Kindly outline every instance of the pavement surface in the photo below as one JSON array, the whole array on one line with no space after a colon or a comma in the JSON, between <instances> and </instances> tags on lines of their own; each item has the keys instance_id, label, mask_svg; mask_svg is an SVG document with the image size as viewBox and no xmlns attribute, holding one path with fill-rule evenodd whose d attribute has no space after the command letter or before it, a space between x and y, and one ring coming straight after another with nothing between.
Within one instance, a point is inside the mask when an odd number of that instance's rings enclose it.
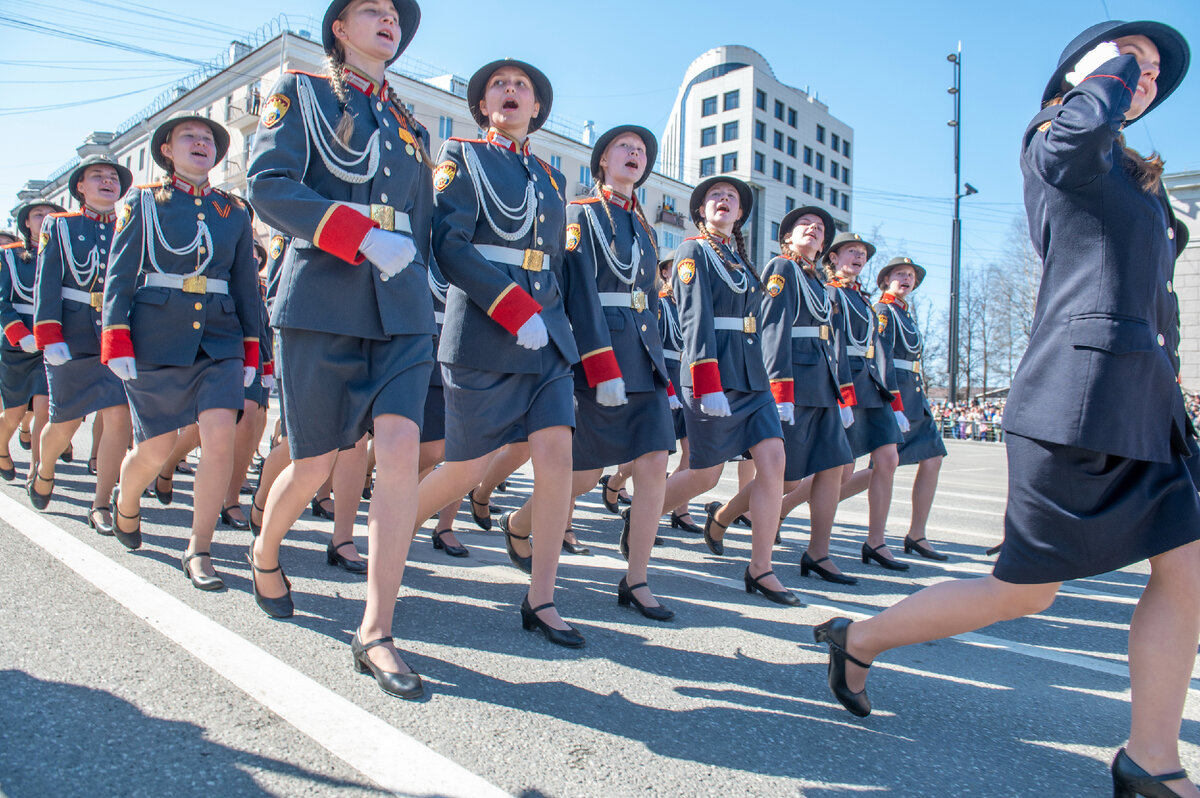
<instances>
[{"instance_id":1,"label":"pavement surface","mask_svg":"<svg viewBox=\"0 0 1200 798\"><path fill-rule=\"evenodd\" d=\"M253 603L244 554L250 534L220 527L212 553L229 589L210 595L193 589L178 567L190 519L191 477L177 476L173 506L143 500L144 547L134 554L91 531L84 521L91 485L82 461L60 467L54 502L44 514L31 510L18 482L0 484L0 792L6 796L484 796L951 796L1110 795L1108 763L1128 732L1127 625L1148 572L1145 565L1071 584L1047 612L956 638L889 652L871 671L872 716L856 720L833 701L825 684L827 654L812 642L811 626L837 614L870 615L928 584L990 571L986 549L1001 539L1005 491L1005 453L1000 445L951 441L928 534L953 559L941 564L908 557L912 570L898 574L855 560L867 521L865 494L840 507L833 556L861 582L848 589L798 575L808 531L803 507L789 520L775 560L777 573L808 605L786 609L744 592L741 577L749 552L749 530L730 529L725 557L710 556L699 537L663 526L650 577L657 595L678 617L658 625L615 603L615 587L625 565L616 549L621 520L603 509L598 489L579 500L574 526L594 557L563 556L557 606L587 638L586 648L569 652L521 629L518 608L528 578L508 563L501 533L476 531L464 506L456 528L472 556L455 560L433 550L424 532L413 546L395 626L398 645L426 683L426 698L412 703L389 698L352 669L348 641L361 612L366 580L326 566L323 549L332 524L305 514L289 538L282 561L293 584L297 615L286 622L269 619ZM1200 775L1200 677L1197 670L1183 725L1184 765ZM889 537L897 552L907 525L913 468L899 471ZM524 470L493 501L507 509L524 500L532 480ZM730 466L714 497L733 495L737 473ZM29 462L13 442L20 477ZM365 502L357 542L365 553ZM88 451L85 430L74 450Z\"/></svg>"}]
</instances>

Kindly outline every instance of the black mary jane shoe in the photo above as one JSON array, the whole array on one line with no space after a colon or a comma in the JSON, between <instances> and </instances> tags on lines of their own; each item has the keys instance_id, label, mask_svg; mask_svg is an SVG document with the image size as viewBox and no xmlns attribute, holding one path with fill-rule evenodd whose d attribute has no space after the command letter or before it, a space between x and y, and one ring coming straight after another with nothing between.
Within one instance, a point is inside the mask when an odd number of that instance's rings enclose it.
<instances>
[{"instance_id":1,"label":"black mary jane shoe","mask_svg":"<svg viewBox=\"0 0 1200 798\"><path fill-rule=\"evenodd\" d=\"M759 581L766 576L773 574L773 571L767 571L757 577L751 576L747 566L744 575L744 581L746 592L752 595L756 590L772 602L787 606L800 607L806 606L797 596L788 590L778 591L764 587Z\"/></svg>"},{"instance_id":2,"label":"black mary jane shoe","mask_svg":"<svg viewBox=\"0 0 1200 798\"><path fill-rule=\"evenodd\" d=\"M0 458L0 460L7 460L10 466L6 467L0 467L0 479L10 482L14 481L16 478L16 473L15 464L10 455L5 455Z\"/></svg>"},{"instance_id":3,"label":"black mary jane shoe","mask_svg":"<svg viewBox=\"0 0 1200 798\"><path fill-rule=\"evenodd\" d=\"M40 511L45 510L48 506L52 498L54 486L54 479L48 479L41 476L38 468L36 466L31 469L32 477L26 484L27 493L31 503L34 508ZM40 482L49 485L50 490L44 494L37 491L35 486Z\"/></svg>"},{"instance_id":4,"label":"black mary jane shoe","mask_svg":"<svg viewBox=\"0 0 1200 798\"><path fill-rule=\"evenodd\" d=\"M265 508L259 507L252 497L252 509L247 518L248 527L251 531L254 537L258 537L262 531L262 523L256 523L253 519L253 513L256 509L260 513L265 513Z\"/></svg>"},{"instance_id":5,"label":"black mary jane shoe","mask_svg":"<svg viewBox=\"0 0 1200 798\"><path fill-rule=\"evenodd\" d=\"M95 476L97 473L97 458L93 457L88 459L87 466L87 471L89 475Z\"/></svg>"},{"instance_id":6,"label":"black mary jane shoe","mask_svg":"<svg viewBox=\"0 0 1200 798\"><path fill-rule=\"evenodd\" d=\"M32 436L30 430L20 429L19 427L18 432L18 441L21 448L26 451L31 451Z\"/></svg>"},{"instance_id":7,"label":"black mary jane shoe","mask_svg":"<svg viewBox=\"0 0 1200 798\"><path fill-rule=\"evenodd\" d=\"M830 557L826 556L815 560L806 552L802 555L801 568L801 577L807 577L810 572L831 583L845 585L857 585L858 579L841 573L835 572L821 565L824 562L831 562Z\"/></svg>"},{"instance_id":8,"label":"black mary jane shoe","mask_svg":"<svg viewBox=\"0 0 1200 798\"><path fill-rule=\"evenodd\" d=\"M90 527L99 534L103 536L113 536L112 512L110 507L97 507L88 511L88 522ZM107 518L104 516L107 512Z\"/></svg>"},{"instance_id":9,"label":"black mary jane shoe","mask_svg":"<svg viewBox=\"0 0 1200 798\"><path fill-rule=\"evenodd\" d=\"M989 548L986 552L986 556L994 556L1000 553L1000 552L1003 547L1003 542L993 547Z\"/></svg>"},{"instance_id":10,"label":"black mary jane shoe","mask_svg":"<svg viewBox=\"0 0 1200 798\"><path fill-rule=\"evenodd\" d=\"M162 476L160 472L156 477L153 488L153 492L155 497L159 503L165 506L171 504L173 500L173 474L169 476ZM164 490L160 488L160 483L166 483L168 487Z\"/></svg>"},{"instance_id":11,"label":"black mary jane shoe","mask_svg":"<svg viewBox=\"0 0 1200 798\"><path fill-rule=\"evenodd\" d=\"M530 607L528 595L523 599L520 609L522 621L522 627L526 630L537 630L542 632L548 641L554 644L570 648L578 648L585 645L585 639L577 630L570 626L565 630L556 629L550 626L537 616L538 612L555 606L552 602L541 605L535 608Z\"/></svg>"},{"instance_id":12,"label":"black mary jane shoe","mask_svg":"<svg viewBox=\"0 0 1200 798\"><path fill-rule=\"evenodd\" d=\"M618 491L618 500L619 504L629 506L632 504L632 497L627 495L622 491Z\"/></svg>"},{"instance_id":13,"label":"black mary jane shoe","mask_svg":"<svg viewBox=\"0 0 1200 798\"><path fill-rule=\"evenodd\" d=\"M630 556L629 541L631 529L630 510L625 510L621 512L623 523L622 531L619 540L619 550L624 559L628 561Z\"/></svg>"},{"instance_id":14,"label":"black mary jane shoe","mask_svg":"<svg viewBox=\"0 0 1200 798\"><path fill-rule=\"evenodd\" d=\"M950 556L937 552L922 544L922 542L928 540L924 537L917 539L912 539L906 535L904 542L904 553L909 554L914 552L924 558L936 561L948 561Z\"/></svg>"},{"instance_id":15,"label":"black mary jane shoe","mask_svg":"<svg viewBox=\"0 0 1200 798\"><path fill-rule=\"evenodd\" d=\"M1159 775L1151 775L1132 760L1127 753L1125 748L1121 748L1114 759L1111 768L1114 798L1135 798L1135 796L1144 796L1148 798L1178 798L1178 793L1166 786L1163 782L1187 779L1186 770L1181 770Z\"/></svg>"},{"instance_id":16,"label":"black mary jane shoe","mask_svg":"<svg viewBox=\"0 0 1200 798\"><path fill-rule=\"evenodd\" d=\"M499 525L505 536L505 544L508 555L514 566L527 573L532 573L532 556L522 556L517 553L513 545L512 540L528 540L530 535L521 536L511 533L509 526L511 513L505 513L499 517Z\"/></svg>"},{"instance_id":17,"label":"black mary jane shoe","mask_svg":"<svg viewBox=\"0 0 1200 798\"><path fill-rule=\"evenodd\" d=\"M566 553L581 556L590 556L592 553L588 547L577 542L571 542L566 539L565 534L572 532L569 528L564 534L564 538L562 544L562 551Z\"/></svg>"},{"instance_id":18,"label":"black mary jane shoe","mask_svg":"<svg viewBox=\"0 0 1200 798\"><path fill-rule=\"evenodd\" d=\"M490 502L478 502L474 497L474 490L472 489L467 495L470 505L470 511L473 521L478 527L484 531L490 531L493 523L490 514ZM482 516L476 512L476 507L483 507L488 510L489 516Z\"/></svg>"},{"instance_id":19,"label":"black mary jane shoe","mask_svg":"<svg viewBox=\"0 0 1200 798\"><path fill-rule=\"evenodd\" d=\"M336 506L334 509L327 509L323 503L333 501L330 497L319 498L314 498L310 503L311 512L314 517L323 518L333 521L336 510Z\"/></svg>"},{"instance_id":20,"label":"black mary jane shoe","mask_svg":"<svg viewBox=\"0 0 1200 798\"><path fill-rule=\"evenodd\" d=\"M189 579L195 588L204 591L214 591L224 588L225 584L219 575L208 576L202 572L198 575L190 570L189 565L191 560L203 557L211 557L210 552L197 552L189 555L185 552L181 559L181 567L184 573Z\"/></svg>"},{"instance_id":21,"label":"black mary jane shoe","mask_svg":"<svg viewBox=\"0 0 1200 798\"><path fill-rule=\"evenodd\" d=\"M68 445L59 456L59 460L64 463L68 464L72 463L74 459L73 444L69 443Z\"/></svg>"},{"instance_id":22,"label":"black mary jane shoe","mask_svg":"<svg viewBox=\"0 0 1200 798\"><path fill-rule=\"evenodd\" d=\"M670 515L670 524L671 528L678 529L694 534L699 535L704 531L692 521L686 520L675 512L673 510Z\"/></svg>"},{"instance_id":23,"label":"black mary jane shoe","mask_svg":"<svg viewBox=\"0 0 1200 798\"><path fill-rule=\"evenodd\" d=\"M327 544L326 551L327 564L341 568L349 573L358 574L366 574L369 566L366 561L348 559L339 553L339 549L349 546L354 547L353 541L346 541L335 546L331 541Z\"/></svg>"},{"instance_id":24,"label":"black mary jane shoe","mask_svg":"<svg viewBox=\"0 0 1200 798\"><path fill-rule=\"evenodd\" d=\"M752 524L750 520L747 516L743 514L738 516L733 522L735 524L741 526L745 528L751 528Z\"/></svg>"},{"instance_id":25,"label":"black mary jane shoe","mask_svg":"<svg viewBox=\"0 0 1200 798\"><path fill-rule=\"evenodd\" d=\"M252 589L256 603L262 611L270 617L279 618L291 618L294 613L294 603L292 598L290 581L283 572L281 565L271 569L261 569L254 562L253 544L252 543L247 552L246 558L252 569L251 577ZM279 572L285 584L285 594L279 597L271 598L262 595L257 588L256 574L261 573L265 574Z\"/></svg>"},{"instance_id":26,"label":"black mary jane shoe","mask_svg":"<svg viewBox=\"0 0 1200 798\"><path fill-rule=\"evenodd\" d=\"M382 670L374 664L366 652L372 648L394 642L390 635L367 643L362 643L357 629L350 643L355 671L361 674L370 673L375 679L380 689L387 694L407 700L415 700L424 696L423 684L418 674L413 671L402 673Z\"/></svg>"},{"instance_id":27,"label":"black mary jane shoe","mask_svg":"<svg viewBox=\"0 0 1200 798\"><path fill-rule=\"evenodd\" d=\"M886 557L880 553L880 549L885 548L887 544L885 543L873 548L864 542L861 552L862 563L867 565L870 561L874 561L887 570L900 571L907 571L911 567L906 563L900 562L892 558Z\"/></svg>"},{"instance_id":28,"label":"black mary jane shoe","mask_svg":"<svg viewBox=\"0 0 1200 798\"><path fill-rule=\"evenodd\" d=\"M249 522L246 518L239 519L232 516L231 511L234 509L240 509L240 505L236 504L223 508L220 512L220 519L222 523L234 529L241 530L246 530L250 528Z\"/></svg>"},{"instance_id":29,"label":"black mary jane shoe","mask_svg":"<svg viewBox=\"0 0 1200 798\"><path fill-rule=\"evenodd\" d=\"M468 557L470 553L467 547L460 545L454 545L444 542L441 538L442 534L454 531L451 527L446 529L435 529L431 534L433 548L436 550L444 550L446 554L452 557Z\"/></svg>"},{"instance_id":30,"label":"black mary jane shoe","mask_svg":"<svg viewBox=\"0 0 1200 798\"><path fill-rule=\"evenodd\" d=\"M703 530L704 541L709 550L714 554L720 556L724 555L724 550L723 541L715 538L712 534L712 527L715 526L720 528L724 532L728 527L715 520L715 515L721 506L721 502L713 501L704 506L707 516Z\"/></svg>"},{"instance_id":31,"label":"black mary jane shoe","mask_svg":"<svg viewBox=\"0 0 1200 798\"><path fill-rule=\"evenodd\" d=\"M828 682L831 692L839 703L856 717L867 717L871 711L871 705L865 689L857 692L852 691L847 687L845 667L847 661L865 669L871 666L850 654L846 648L847 631L852 622L848 619L840 616L813 628L813 634L816 644L828 644L830 656L828 668Z\"/></svg>"},{"instance_id":32,"label":"black mary jane shoe","mask_svg":"<svg viewBox=\"0 0 1200 798\"><path fill-rule=\"evenodd\" d=\"M250 496L254 495L255 491L255 486L251 485L248 481L244 481L242 485L239 490L239 495Z\"/></svg>"},{"instance_id":33,"label":"black mary jane shoe","mask_svg":"<svg viewBox=\"0 0 1200 798\"><path fill-rule=\"evenodd\" d=\"M624 576L622 577L618 586L617 597L619 606L632 606L645 617L657 621L670 621L675 617L675 613L660 605L656 606L645 606L636 597L633 591L640 588L649 586L644 582L629 586Z\"/></svg>"},{"instance_id":34,"label":"black mary jane shoe","mask_svg":"<svg viewBox=\"0 0 1200 798\"><path fill-rule=\"evenodd\" d=\"M113 488L110 498L110 505L113 510L113 536L124 546L128 549L133 550L140 548L142 541L140 525L140 513L134 516L126 516L119 510L119 484ZM137 521L136 527L130 532L120 529L120 519Z\"/></svg>"},{"instance_id":35,"label":"black mary jane shoe","mask_svg":"<svg viewBox=\"0 0 1200 798\"><path fill-rule=\"evenodd\" d=\"M602 502L607 510L613 514L619 514L620 510L619 503L620 499L620 495L619 491L609 487L610 475L604 475L599 480L598 484L602 489ZM610 493L616 494L617 498L610 501L609 497Z\"/></svg>"}]
</instances>

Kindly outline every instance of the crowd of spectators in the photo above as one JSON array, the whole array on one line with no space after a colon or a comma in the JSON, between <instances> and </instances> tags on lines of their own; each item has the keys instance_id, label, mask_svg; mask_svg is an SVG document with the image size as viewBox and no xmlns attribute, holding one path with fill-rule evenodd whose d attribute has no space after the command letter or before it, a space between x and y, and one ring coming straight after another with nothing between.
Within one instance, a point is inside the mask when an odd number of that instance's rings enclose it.
<instances>
[{"instance_id":1,"label":"crowd of spectators","mask_svg":"<svg viewBox=\"0 0 1200 798\"><path fill-rule=\"evenodd\" d=\"M1185 392L1185 401L1187 412L1197 429L1200 429L1200 393L1189 393Z\"/></svg>"},{"instance_id":2,"label":"crowd of spectators","mask_svg":"<svg viewBox=\"0 0 1200 798\"><path fill-rule=\"evenodd\" d=\"M977 398L970 401L951 404L946 402L934 402L931 407L934 419L940 426L943 438L996 442L1003 441L1002 422L1004 399L985 400Z\"/></svg>"}]
</instances>

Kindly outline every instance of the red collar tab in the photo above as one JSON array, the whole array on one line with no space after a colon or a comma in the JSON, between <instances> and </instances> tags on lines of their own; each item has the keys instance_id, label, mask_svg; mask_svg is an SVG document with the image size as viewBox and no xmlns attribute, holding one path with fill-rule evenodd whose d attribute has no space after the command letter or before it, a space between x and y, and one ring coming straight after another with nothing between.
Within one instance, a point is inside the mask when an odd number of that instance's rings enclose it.
<instances>
[{"instance_id":1,"label":"red collar tab","mask_svg":"<svg viewBox=\"0 0 1200 798\"><path fill-rule=\"evenodd\" d=\"M903 300L889 292L885 292L880 301L886 304L895 304L903 310L907 310L907 305Z\"/></svg>"},{"instance_id":2,"label":"red collar tab","mask_svg":"<svg viewBox=\"0 0 1200 798\"><path fill-rule=\"evenodd\" d=\"M710 239L728 247L731 245L732 238L711 230L709 232Z\"/></svg>"},{"instance_id":3,"label":"red collar tab","mask_svg":"<svg viewBox=\"0 0 1200 798\"><path fill-rule=\"evenodd\" d=\"M488 130L486 141L501 148L507 149L511 152L530 156L531 152L528 138L521 147L514 141L494 128Z\"/></svg>"},{"instance_id":4,"label":"red collar tab","mask_svg":"<svg viewBox=\"0 0 1200 798\"><path fill-rule=\"evenodd\" d=\"M605 198L614 205L626 211L633 211L636 204L636 198L628 197L606 186L602 188L602 193Z\"/></svg>"},{"instance_id":5,"label":"red collar tab","mask_svg":"<svg viewBox=\"0 0 1200 798\"><path fill-rule=\"evenodd\" d=\"M852 280L848 280L844 278L835 277L830 280L829 285L841 288L849 288L861 293L863 293L861 282L857 278Z\"/></svg>"},{"instance_id":6,"label":"red collar tab","mask_svg":"<svg viewBox=\"0 0 1200 798\"><path fill-rule=\"evenodd\" d=\"M176 174L173 178L172 184L174 189L178 190L193 196L206 196L212 192L211 184L206 180L202 186L198 186L183 178Z\"/></svg>"},{"instance_id":7,"label":"red collar tab","mask_svg":"<svg viewBox=\"0 0 1200 798\"><path fill-rule=\"evenodd\" d=\"M801 255L795 255L788 253L783 253L783 257L796 263L809 270L816 271L816 266L815 262Z\"/></svg>"},{"instance_id":8,"label":"red collar tab","mask_svg":"<svg viewBox=\"0 0 1200 798\"><path fill-rule=\"evenodd\" d=\"M95 211L85 205L80 209L83 216L94 221L110 224L115 223L116 217L115 212L102 213Z\"/></svg>"},{"instance_id":9,"label":"red collar tab","mask_svg":"<svg viewBox=\"0 0 1200 798\"><path fill-rule=\"evenodd\" d=\"M383 99L386 95L388 85L386 79L380 84L376 84L375 81L352 67L346 66L343 73L345 82L369 97L377 96Z\"/></svg>"}]
</instances>

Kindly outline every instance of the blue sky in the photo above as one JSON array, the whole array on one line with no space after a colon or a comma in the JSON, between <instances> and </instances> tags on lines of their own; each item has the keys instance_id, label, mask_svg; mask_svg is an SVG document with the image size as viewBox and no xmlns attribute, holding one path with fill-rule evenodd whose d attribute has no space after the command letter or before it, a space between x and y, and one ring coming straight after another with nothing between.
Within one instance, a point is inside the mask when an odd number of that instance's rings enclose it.
<instances>
[{"instance_id":1,"label":"blue sky","mask_svg":"<svg viewBox=\"0 0 1200 798\"><path fill-rule=\"evenodd\" d=\"M425 4L422 26L407 54L465 76L487 60L510 55L532 61L549 75L556 89L555 112L576 120L594 119L598 129L633 121L661 133L685 68L699 53L721 44L744 44L760 51L783 82L812 89L833 114L855 128L853 225L864 234L878 228L894 250L901 247L930 270L922 292L942 307L948 290L953 162L950 95L952 68L944 57L963 42L963 174L981 193L963 201L965 267L1002 260L1013 246L1012 218L1022 214L1018 148L1025 122L1036 112L1041 90L1064 45L1080 30L1103 19L1158 19L1176 27L1194 43L1200 42L1200 3L1195 0L1015 0L988 3L934 0L844 0L838 4L791 1L592 2L536 0L508 3L456 0ZM296 19L322 16L326 3L306 0L285 6L251 0L210 0L206 3L58 0L51 7L40 0L5 0L0 5L0 183L0 209L13 206L17 188L30 178L42 178L66 161L90 130L111 130L192 68L179 61L63 39L60 32L71 31L179 57L205 60L219 53L238 32L254 30L285 10ZM1128 141L1141 151L1160 150L1170 172L1200 168L1200 75L1192 74L1170 101L1130 129ZM48 26L57 36L17 30L3 16ZM126 94L101 102L75 103Z\"/></svg>"}]
</instances>

